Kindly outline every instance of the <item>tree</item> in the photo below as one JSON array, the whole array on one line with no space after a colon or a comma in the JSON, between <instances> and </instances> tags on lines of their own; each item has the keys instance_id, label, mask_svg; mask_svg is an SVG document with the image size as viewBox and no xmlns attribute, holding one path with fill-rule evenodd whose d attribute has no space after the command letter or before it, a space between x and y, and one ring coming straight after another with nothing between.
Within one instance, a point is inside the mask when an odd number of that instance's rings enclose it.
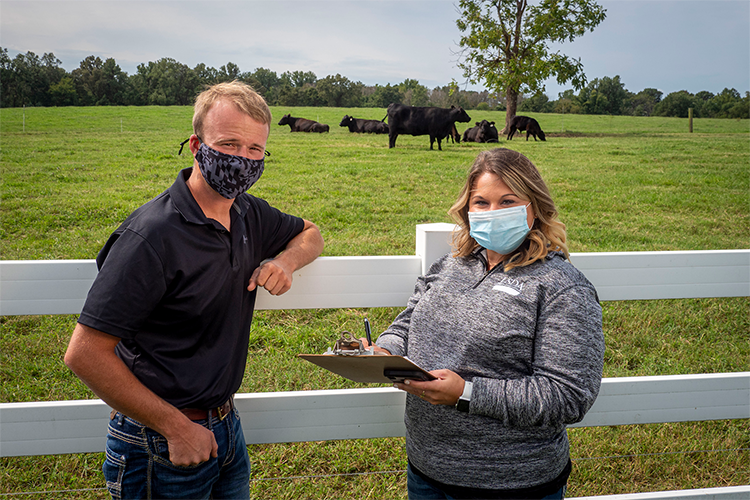
<instances>
[{"instance_id":1,"label":"tree","mask_svg":"<svg viewBox=\"0 0 750 500\"><path fill-rule=\"evenodd\" d=\"M270 90L281 83L281 81L275 72L269 69L264 68L260 67L255 70L251 75L262 85L262 89L255 89L261 91L266 91Z\"/></svg>"},{"instance_id":2,"label":"tree","mask_svg":"<svg viewBox=\"0 0 750 500\"><path fill-rule=\"evenodd\" d=\"M600 79L596 78L580 91L578 98L578 102L582 109L584 114L603 114L618 115L622 114L628 94L618 75L613 78L607 77Z\"/></svg>"},{"instance_id":3,"label":"tree","mask_svg":"<svg viewBox=\"0 0 750 500\"><path fill-rule=\"evenodd\" d=\"M317 80L317 77L314 72L304 72L300 71L288 72L288 71L281 74L280 79L282 84L286 84L292 87L301 88L305 86L305 84L315 84Z\"/></svg>"},{"instance_id":4,"label":"tree","mask_svg":"<svg viewBox=\"0 0 750 500\"><path fill-rule=\"evenodd\" d=\"M11 60L6 49L0 48L0 66L2 82L2 107L13 107L26 105L35 106L47 106L51 104L51 99L49 91L51 85L59 83L66 71L58 66L62 62L55 57L53 53L45 53L41 58L34 53L18 54Z\"/></svg>"},{"instance_id":5,"label":"tree","mask_svg":"<svg viewBox=\"0 0 750 500\"><path fill-rule=\"evenodd\" d=\"M403 98L403 94L398 86L392 86L390 83L385 86L375 85L373 93L368 98L367 102L368 106L378 108L387 108L392 103L402 103Z\"/></svg>"},{"instance_id":6,"label":"tree","mask_svg":"<svg viewBox=\"0 0 750 500\"><path fill-rule=\"evenodd\" d=\"M228 82L240 79L241 73L239 66L229 61L227 64L220 67L218 73L220 82Z\"/></svg>"},{"instance_id":7,"label":"tree","mask_svg":"<svg viewBox=\"0 0 750 500\"><path fill-rule=\"evenodd\" d=\"M581 109L577 98L572 88L558 94L559 99L555 101L554 108L555 113L581 114Z\"/></svg>"},{"instance_id":8,"label":"tree","mask_svg":"<svg viewBox=\"0 0 750 500\"><path fill-rule=\"evenodd\" d=\"M529 5L527 0L460 0L458 9L461 17L455 22L462 33L459 44L462 48L458 65L464 71L464 75L474 84L484 81L489 90L505 94L507 103L506 128L516 113L520 93L534 95L545 90L544 81L555 75L559 85L571 81L576 89L581 89L587 83L580 61L556 52L551 53L548 44L573 40L594 28L604 20L607 12L592 0L543 0L537 5Z\"/></svg>"},{"instance_id":9,"label":"tree","mask_svg":"<svg viewBox=\"0 0 750 500\"><path fill-rule=\"evenodd\" d=\"M670 93L654 107L654 116L667 116L684 118L688 117L688 108L695 108L695 98L692 94L685 90L681 90L681 91Z\"/></svg>"},{"instance_id":10,"label":"tree","mask_svg":"<svg viewBox=\"0 0 750 500\"><path fill-rule=\"evenodd\" d=\"M135 104L142 105L191 105L201 88L201 84L195 72L185 65L170 58L163 58L157 61L138 65L137 72L130 80L135 92Z\"/></svg>"},{"instance_id":11,"label":"tree","mask_svg":"<svg viewBox=\"0 0 750 500\"><path fill-rule=\"evenodd\" d=\"M458 106L466 108L469 108L468 101L466 97L466 93L459 90L458 86L455 82L451 82L451 84L441 87L434 88L430 93L430 98L429 105L444 108L449 108L452 106Z\"/></svg>"},{"instance_id":12,"label":"tree","mask_svg":"<svg viewBox=\"0 0 750 500\"><path fill-rule=\"evenodd\" d=\"M68 76L64 76L58 83L51 85L49 91L52 106L71 106L77 104L78 100L76 89L72 78Z\"/></svg>"},{"instance_id":13,"label":"tree","mask_svg":"<svg viewBox=\"0 0 750 500\"><path fill-rule=\"evenodd\" d=\"M637 94L631 95L628 101L629 105L629 114L635 116L652 116L655 106L661 101L662 92L654 88L646 88Z\"/></svg>"},{"instance_id":14,"label":"tree","mask_svg":"<svg viewBox=\"0 0 750 500\"><path fill-rule=\"evenodd\" d=\"M195 76L202 85L211 85L219 82L219 73L216 69L212 67L208 67L203 63L199 63L192 70Z\"/></svg>"},{"instance_id":15,"label":"tree","mask_svg":"<svg viewBox=\"0 0 750 500\"><path fill-rule=\"evenodd\" d=\"M78 103L84 105L116 105L125 104L124 95L128 87L127 74L122 71L114 59L110 58L103 62L100 58L92 55L87 57L80 63L79 67L71 72L72 81L76 88ZM65 87L56 87L57 96L61 98L60 92L65 92Z\"/></svg>"},{"instance_id":16,"label":"tree","mask_svg":"<svg viewBox=\"0 0 750 500\"><path fill-rule=\"evenodd\" d=\"M741 102L742 98L740 93L734 88L731 89L725 88L722 92L708 99L704 105L700 117L729 118L739 118L746 117L747 113L742 113L741 109L742 107ZM740 107L736 107L739 103Z\"/></svg>"},{"instance_id":17,"label":"tree","mask_svg":"<svg viewBox=\"0 0 750 500\"><path fill-rule=\"evenodd\" d=\"M315 87L320 98L326 106L335 107L358 107L361 105L363 84L359 82L352 82L347 78L337 73L334 77L330 75L322 79L317 81Z\"/></svg>"},{"instance_id":18,"label":"tree","mask_svg":"<svg viewBox=\"0 0 750 500\"><path fill-rule=\"evenodd\" d=\"M550 102L546 94L540 92L530 98L522 100L518 107L518 111L529 112L539 112L543 113L552 112L554 108L554 104Z\"/></svg>"},{"instance_id":19,"label":"tree","mask_svg":"<svg viewBox=\"0 0 750 500\"><path fill-rule=\"evenodd\" d=\"M428 95L429 90L414 79L407 79L398 85L398 89L403 96L403 104L414 106L419 106L421 107L426 106L429 100Z\"/></svg>"}]
</instances>

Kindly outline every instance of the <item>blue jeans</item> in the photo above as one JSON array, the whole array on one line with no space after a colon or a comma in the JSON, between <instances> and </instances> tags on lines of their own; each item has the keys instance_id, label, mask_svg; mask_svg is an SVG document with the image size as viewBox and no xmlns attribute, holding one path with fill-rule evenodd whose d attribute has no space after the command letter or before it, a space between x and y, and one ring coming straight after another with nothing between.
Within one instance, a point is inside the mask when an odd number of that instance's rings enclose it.
<instances>
[{"instance_id":1,"label":"blue jeans","mask_svg":"<svg viewBox=\"0 0 750 500\"><path fill-rule=\"evenodd\" d=\"M435 500L439 499L448 500L456 499L435 485L427 481L412 471L411 465L407 467L407 488L409 500ZM541 498L540 500L564 500L566 487L564 485L560 490L553 494Z\"/></svg>"},{"instance_id":2,"label":"blue jeans","mask_svg":"<svg viewBox=\"0 0 750 500\"><path fill-rule=\"evenodd\" d=\"M238 413L235 408L222 422L217 416L209 423L207 419L194 422L212 430L218 445L218 456L195 466L175 466L170 462L167 440L157 432L117 412L109 423L106 448L106 456L103 467L107 487L114 500L135 498L249 499L250 462Z\"/></svg>"}]
</instances>

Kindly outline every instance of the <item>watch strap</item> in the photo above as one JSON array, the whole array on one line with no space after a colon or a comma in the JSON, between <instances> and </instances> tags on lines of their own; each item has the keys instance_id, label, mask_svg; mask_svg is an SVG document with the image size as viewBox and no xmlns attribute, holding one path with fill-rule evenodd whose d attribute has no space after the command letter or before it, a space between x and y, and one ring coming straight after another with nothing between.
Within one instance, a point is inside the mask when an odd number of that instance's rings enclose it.
<instances>
[{"instance_id":1,"label":"watch strap","mask_svg":"<svg viewBox=\"0 0 750 500\"><path fill-rule=\"evenodd\" d=\"M472 382L465 381L464 389L462 394L459 398L455 406L455 408L459 411L468 413L469 411L472 391Z\"/></svg>"}]
</instances>

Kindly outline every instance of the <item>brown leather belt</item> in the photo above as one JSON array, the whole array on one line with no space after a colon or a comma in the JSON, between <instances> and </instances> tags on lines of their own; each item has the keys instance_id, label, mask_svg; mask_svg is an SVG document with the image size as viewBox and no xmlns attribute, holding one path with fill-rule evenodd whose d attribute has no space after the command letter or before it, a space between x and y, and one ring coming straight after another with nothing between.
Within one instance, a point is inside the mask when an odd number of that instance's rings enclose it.
<instances>
[{"instance_id":1,"label":"brown leather belt","mask_svg":"<svg viewBox=\"0 0 750 500\"><path fill-rule=\"evenodd\" d=\"M207 420L211 417L218 417L222 421L231 412L234 407L233 402L233 397L230 397L224 404L218 407L207 410L188 408L179 410L191 420L197 421L198 420ZM110 420L114 419L118 412L113 409L110 414Z\"/></svg>"},{"instance_id":2,"label":"brown leather belt","mask_svg":"<svg viewBox=\"0 0 750 500\"><path fill-rule=\"evenodd\" d=\"M214 417L218 417L221 422L233 409L233 398L230 397L223 405L206 410L191 408L180 409L180 411L190 419L194 421L208 419Z\"/></svg>"}]
</instances>

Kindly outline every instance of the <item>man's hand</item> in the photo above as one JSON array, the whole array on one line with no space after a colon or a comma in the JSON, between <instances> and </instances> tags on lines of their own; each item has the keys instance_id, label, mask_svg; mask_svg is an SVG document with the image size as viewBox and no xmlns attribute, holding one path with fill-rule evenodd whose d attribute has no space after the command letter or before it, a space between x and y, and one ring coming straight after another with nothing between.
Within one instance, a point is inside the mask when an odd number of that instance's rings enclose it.
<instances>
[{"instance_id":1,"label":"man's hand","mask_svg":"<svg viewBox=\"0 0 750 500\"><path fill-rule=\"evenodd\" d=\"M255 269L249 281L248 291L253 291L259 286L263 287L273 295L281 295L291 288L293 273L297 270L313 261L322 252L324 244L323 239L317 226L312 222L305 220L303 230L289 242L284 250L275 259L263 262L259 268Z\"/></svg>"},{"instance_id":2,"label":"man's hand","mask_svg":"<svg viewBox=\"0 0 750 500\"><path fill-rule=\"evenodd\" d=\"M292 279L292 273L287 271L274 260L264 262L260 267L255 269L250 279L248 287L248 291L252 291L258 286L262 286L273 295L280 295L291 289Z\"/></svg>"},{"instance_id":3,"label":"man's hand","mask_svg":"<svg viewBox=\"0 0 750 500\"><path fill-rule=\"evenodd\" d=\"M170 460L174 465L181 466L190 466L197 465L218 456L218 446L213 433L204 427L189 420L188 424L178 433L171 437L167 437L168 444L169 448Z\"/></svg>"}]
</instances>

